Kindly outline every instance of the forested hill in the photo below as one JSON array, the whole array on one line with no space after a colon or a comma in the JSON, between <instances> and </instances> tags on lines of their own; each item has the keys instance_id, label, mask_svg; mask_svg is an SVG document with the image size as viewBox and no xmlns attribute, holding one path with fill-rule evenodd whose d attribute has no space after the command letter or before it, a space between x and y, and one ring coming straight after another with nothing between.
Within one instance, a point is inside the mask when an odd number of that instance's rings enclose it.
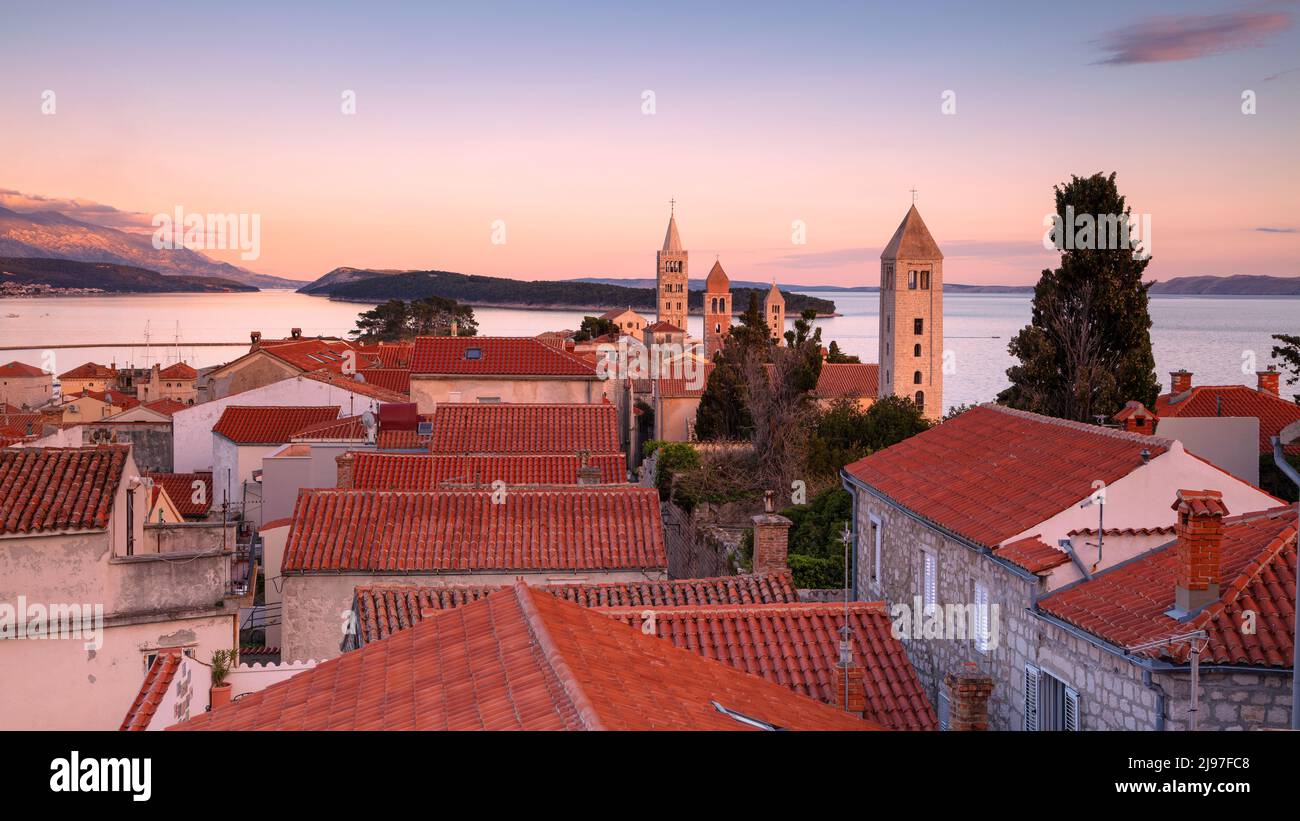
<instances>
[{"instance_id":1,"label":"forested hill","mask_svg":"<svg viewBox=\"0 0 1300 821\"><path fill-rule=\"evenodd\" d=\"M7 282L28 285L43 285L64 289L93 288L109 293L242 292L257 292L257 287L218 277L180 275L166 276L148 269L111 263L74 261L66 259L0 257L0 283Z\"/></svg>"},{"instance_id":2,"label":"forested hill","mask_svg":"<svg viewBox=\"0 0 1300 821\"><path fill-rule=\"evenodd\" d=\"M401 273L383 273L333 284L317 282L300 290L309 293L326 295L335 300L378 302L394 299L410 300L435 295L453 299L477 307L541 307L578 310L601 311L621 307L653 312L655 308L655 291L651 288L632 288L616 285L567 281L527 281L440 271L412 271ZM829 300L784 291L787 315L795 315L811 307L824 315L835 313L835 303ZM733 300L736 311L744 312L752 289L734 289ZM704 294L698 290L688 293L688 305L692 313L702 313ZM767 291L759 292L760 301Z\"/></svg>"}]
</instances>

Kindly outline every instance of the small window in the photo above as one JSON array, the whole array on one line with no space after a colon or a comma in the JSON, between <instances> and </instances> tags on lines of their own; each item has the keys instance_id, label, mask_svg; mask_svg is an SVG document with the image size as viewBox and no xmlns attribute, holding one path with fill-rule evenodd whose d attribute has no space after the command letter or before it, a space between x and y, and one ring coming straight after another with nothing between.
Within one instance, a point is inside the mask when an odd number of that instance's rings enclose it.
<instances>
[{"instance_id":1,"label":"small window","mask_svg":"<svg viewBox=\"0 0 1300 821\"><path fill-rule=\"evenodd\" d=\"M920 410L923 411L925 410L925 396L923 391L917 391L914 398L915 402Z\"/></svg>"},{"instance_id":2,"label":"small window","mask_svg":"<svg viewBox=\"0 0 1300 821\"><path fill-rule=\"evenodd\" d=\"M477 347L470 347L465 349L464 356L465 360L481 360L482 356L482 349Z\"/></svg>"},{"instance_id":3,"label":"small window","mask_svg":"<svg viewBox=\"0 0 1300 821\"><path fill-rule=\"evenodd\" d=\"M974 638L977 651L981 653L988 653L990 648L989 597L988 588L982 583L976 582L974 587L975 621L975 633Z\"/></svg>"},{"instance_id":4,"label":"small window","mask_svg":"<svg viewBox=\"0 0 1300 821\"><path fill-rule=\"evenodd\" d=\"M922 384L923 377L922 372L918 370L914 372L913 380L914 384Z\"/></svg>"},{"instance_id":5,"label":"small window","mask_svg":"<svg viewBox=\"0 0 1300 821\"><path fill-rule=\"evenodd\" d=\"M930 290L930 273L927 269L920 272L921 290Z\"/></svg>"},{"instance_id":6,"label":"small window","mask_svg":"<svg viewBox=\"0 0 1300 821\"><path fill-rule=\"evenodd\" d=\"M923 597L923 607L927 609L937 605L937 560L934 553L927 551L922 551Z\"/></svg>"},{"instance_id":7,"label":"small window","mask_svg":"<svg viewBox=\"0 0 1300 821\"><path fill-rule=\"evenodd\" d=\"M922 335L924 332L924 318L914 318L914 335Z\"/></svg>"},{"instance_id":8,"label":"small window","mask_svg":"<svg viewBox=\"0 0 1300 821\"><path fill-rule=\"evenodd\" d=\"M1078 731L1080 726L1079 695L1062 680L1032 665L1026 665L1025 688L1025 729L1031 731Z\"/></svg>"},{"instance_id":9,"label":"small window","mask_svg":"<svg viewBox=\"0 0 1300 821\"><path fill-rule=\"evenodd\" d=\"M485 404L496 404L501 402L501 398L498 396L481 396L476 400L480 403Z\"/></svg>"},{"instance_id":10,"label":"small window","mask_svg":"<svg viewBox=\"0 0 1300 821\"><path fill-rule=\"evenodd\" d=\"M916 270L910 270L908 277L908 286L909 290L913 290L917 289L918 273Z\"/></svg>"},{"instance_id":11,"label":"small window","mask_svg":"<svg viewBox=\"0 0 1300 821\"><path fill-rule=\"evenodd\" d=\"M881 520L873 516L869 518L870 525L868 531L868 545L873 551L873 559L871 567L871 581L879 586L881 578L881 549L882 535Z\"/></svg>"},{"instance_id":12,"label":"small window","mask_svg":"<svg viewBox=\"0 0 1300 821\"><path fill-rule=\"evenodd\" d=\"M919 344L914 344L914 357L922 357L922 346Z\"/></svg>"}]
</instances>

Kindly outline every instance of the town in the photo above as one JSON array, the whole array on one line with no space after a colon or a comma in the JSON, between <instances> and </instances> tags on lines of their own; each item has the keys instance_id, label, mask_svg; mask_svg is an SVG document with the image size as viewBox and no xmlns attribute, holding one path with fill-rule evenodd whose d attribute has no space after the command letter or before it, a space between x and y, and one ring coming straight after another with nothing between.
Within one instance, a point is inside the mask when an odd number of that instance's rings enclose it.
<instances>
[{"instance_id":1,"label":"town","mask_svg":"<svg viewBox=\"0 0 1300 821\"><path fill-rule=\"evenodd\" d=\"M674 206L654 258L657 310L653 318L620 306L541 336L497 336L454 300L397 301L360 314L353 338L310 336L297 329L250 328L247 352L218 366L81 364L56 374L15 360L0 369L0 668L7 672L0 728L52 730L732 730L756 728L911 731L1248 730L1292 728L1297 507L1285 456L1300 454L1300 405L1281 395L1282 370L1261 367L1254 385L1201 385L1184 369L1146 395L1114 393L1110 413L1052 411L1041 387L1023 378L995 402L946 409L944 319L944 253L914 203L883 246L878 268L880 328L875 360L822 338L814 310L788 318L780 284L738 306L720 257L706 272L702 339L687 333L691 261ZM1115 250L1064 249L1077 263Z\"/></svg>"}]
</instances>

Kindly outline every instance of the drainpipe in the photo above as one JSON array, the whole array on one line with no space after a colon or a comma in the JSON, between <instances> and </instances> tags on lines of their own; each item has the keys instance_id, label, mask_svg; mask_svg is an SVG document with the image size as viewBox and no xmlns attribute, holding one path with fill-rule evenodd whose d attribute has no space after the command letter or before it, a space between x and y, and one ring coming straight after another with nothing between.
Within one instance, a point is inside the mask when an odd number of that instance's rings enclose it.
<instances>
[{"instance_id":1,"label":"drainpipe","mask_svg":"<svg viewBox=\"0 0 1300 821\"><path fill-rule=\"evenodd\" d=\"M1300 632L1297 632L1293 623L1293 660L1292 679L1291 730L1300 730ZM1280 437L1272 437L1274 463L1278 469L1294 483L1300 492L1300 475L1285 458ZM1300 601L1300 570L1296 574L1296 587L1297 601ZM1300 547L1300 516L1297 520L1297 543ZM1294 616L1300 623L1300 610Z\"/></svg>"},{"instance_id":2,"label":"drainpipe","mask_svg":"<svg viewBox=\"0 0 1300 821\"><path fill-rule=\"evenodd\" d=\"M1154 682L1152 674L1150 669L1144 668L1142 672L1142 681L1144 686L1148 689L1152 690L1156 695L1156 714L1155 731L1164 731L1166 718L1166 693L1160 685Z\"/></svg>"}]
</instances>

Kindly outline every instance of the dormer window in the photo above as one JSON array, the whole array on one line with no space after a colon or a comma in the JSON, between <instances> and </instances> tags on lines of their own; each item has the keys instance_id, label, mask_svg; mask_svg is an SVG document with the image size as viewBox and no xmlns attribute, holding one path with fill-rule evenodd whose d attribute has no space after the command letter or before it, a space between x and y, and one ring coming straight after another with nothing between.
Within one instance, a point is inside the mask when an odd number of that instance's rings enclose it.
<instances>
[{"instance_id":1,"label":"dormer window","mask_svg":"<svg viewBox=\"0 0 1300 821\"><path fill-rule=\"evenodd\" d=\"M465 348L464 355L465 360L481 360L482 356L482 352L481 348L475 347Z\"/></svg>"}]
</instances>

